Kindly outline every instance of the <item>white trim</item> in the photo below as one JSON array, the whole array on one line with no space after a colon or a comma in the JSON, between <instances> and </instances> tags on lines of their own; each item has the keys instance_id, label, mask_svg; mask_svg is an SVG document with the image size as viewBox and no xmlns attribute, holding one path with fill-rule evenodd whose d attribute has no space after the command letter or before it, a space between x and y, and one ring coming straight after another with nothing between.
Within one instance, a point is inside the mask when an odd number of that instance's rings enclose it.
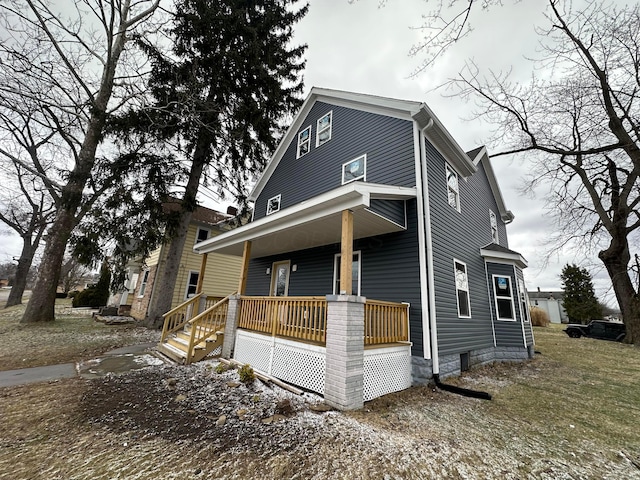
<instances>
[{"instance_id":1,"label":"white trim","mask_svg":"<svg viewBox=\"0 0 640 480\"><path fill-rule=\"evenodd\" d=\"M362 259L361 250L356 250L358 251L353 251L353 256L358 255L358 274L357 293L352 291L352 295L361 296L361 283ZM333 295L339 295L341 292L336 292L337 274L340 270L340 266L337 259L341 258L341 253L334 254L334 261L333 284Z\"/></svg>"},{"instance_id":2,"label":"white trim","mask_svg":"<svg viewBox=\"0 0 640 480\"><path fill-rule=\"evenodd\" d=\"M257 181L249 196L249 201L256 201L269 179L292 142L297 141L297 134L315 102L321 102L337 106L343 106L349 108L416 122L421 129L434 126L430 131L430 142L442 155L453 163L465 177L474 173L477 169L466 154L428 107L423 103L350 92L313 87L278 146L262 174Z\"/></svg>"},{"instance_id":3,"label":"white trim","mask_svg":"<svg viewBox=\"0 0 640 480\"><path fill-rule=\"evenodd\" d=\"M483 146L476 155L475 158L471 159L474 164L482 163L491 190L496 201L501 218L502 221L507 224L512 222L515 218L513 213L507 209L498 183L492 166L491 160L485 147Z\"/></svg>"},{"instance_id":4,"label":"white trim","mask_svg":"<svg viewBox=\"0 0 640 480\"><path fill-rule=\"evenodd\" d=\"M520 297L520 287L519 283L520 279L518 278L517 273L514 265L513 270L514 276L517 289L516 294L517 292L517 297L521 318L520 322L521 326L522 333L522 337L525 348L527 348L527 342L525 330L525 313L522 309L522 303ZM526 297L525 300L526 302Z\"/></svg>"},{"instance_id":5,"label":"white trim","mask_svg":"<svg viewBox=\"0 0 640 480\"><path fill-rule=\"evenodd\" d=\"M480 248L480 254L485 260L493 263L508 264L516 265L522 269L528 266L526 259L519 254L515 252L511 253L507 252L501 252Z\"/></svg>"},{"instance_id":6,"label":"white trim","mask_svg":"<svg viewBox=\"0 0 640 480\"><path fill-rule=\"evenodd\" d=\"M196 270L189 270L187 273L186 283L185 288L184 296L184 300L188 300L190 298L189 295L188 290L189 292L189 286L194 284L190 284L191 275L194 274L198 276L198 280L197 280L195 285L196 287L196 292L197 290L197 286L199 279L200 272ZM194 292L193 296L197 293L195 292Z\"/></svg>"},{"instance_id":7,"label":"white trim","mask_svg":"<svg viewBox=\"0 0 640 480\"><path fill-rule=\"evenodd\" d=\"M147 269L143 271L140 287L138 290L138 298L143 298L148 284L148 280L150 272L150 269Z\"/></svg>"},{"instance_id":8,"label":"white trim","mask_svg":"<svg viewBox=\"0 0 640 480\"><path fill-rule=\"evenodd\" d=\"M460 193L459 176L457 171L447 162L445 162L445 181L447 196L447 203L450 207L455 209L457 212L461 212L461 202ZM448 180L450 172L455 176L456 184L456 189L451 188ZM456 198L456 206L450 204L449 198L449 194L450 190L455 192Z\"/></svg>"},{"instance_id":9,"label":"white trim","mask_svg":"<svg viewBox=\"0 0 640 480\"><path fill-rule=\"evenodd\" d=\"M253 239L258 236L263 236L307 222L319 219L346 209L369 208L371 198L382 199L400 200L416 197L416 189L412 188L383 185L360 182L353 182L343 186L254 221L240 227L225 232L195 246L193 250L197 253L207 253Z\"/></svg>"},{"instance_id":10,"label":"white trim","mask_svg":"<svg viewBox=\"0 0 640 480\"><path fill-rule=\"evenodd\" d=\"M366 182L367 157L366 153L342 164L341 173L342 185L344 185L361 179ZM362 159L363 163L363 172L360 176L352 178L349 180L345 181L345 167L350 164L358 161Z\"/></svg>"},{"instance_id":11,"label":"white trim","mask_svg":"<svg viewBox=\"0 0 640 480\"><path fill-rule=\"evenodd\" d=\"M497 343L495 330L494 311L493 306L491 300L491 285L486 281L489 278L488 273L488 268L486 260L484 263L485 271L485 282L487 285L487 290L489 302L492 331L493 337L494 347L496 347ZM496 316L497 318L497 311Z\"/></svg>"},{"instance_id":12,"label":"white trim","mask_svg":"<svg viewBox=\"0 0 640 480\"><path fill-rule=\"evenodd\" d=\"M277 270L277 266L286 264L288 266L286 276L286 280L284 296L288 296L289 283L291 270L291 260L284 260L282 261L272 262L270 288L269 292L270 296L276 296L274 287L275 287L276 278Z\"/></svg>"},{"instance_id":13,"label":"white trim","mask_svg":"<svg viewBox=\"0 0 640 480\"><path fill-rule=\"evenodd\" d=\"M332 114L333 112L332 110L327 113L319 118L316 122L316 148L317 148L326 143L332 139L332 122L333 118ZM320 127L320 120L329 115L329 122L328 127L321 130ZM327 130L329 131L329 135L327 139L320 143L320 133Z\"/></svg>"},{"instance_id":14,"label":"white trim","mask_svg":"<svg viewBox=\"0 0 640 480\"><path fill-rule=\"evenodd\" d=\"M198 226L197 225L195 238L194 245L200 242L201 241L205 241L203 240L199 240L199 232L202 231L206 231L207 233L207 238L204 240L208 239L209 238L211 233L211 229L203 227Z\"/></svg>"},{"instance_id":15,"label":"white trim","mask_svg":"<svg viewBox=\"0 0 640 480\"><path fill-rule=\"evenodd\" d=\"M430 294L430 290L427 286L428 282L428 273L433 271L427 267L427 241L426 224L428 221L428 192L426 192L426 171L423 178L423 165L426 165L426 153L423 144L423 137L416 122L413 127L414 141L414 157L417 197L418 233L418 252L420 283L420 298L422 314L422 329L423 357L426 359L432 359L432 343L430 338L431 332L429 315L430 311L429 300Z\"/></svg>"},{"instance_id":16,"label":"white trim","mask_svg":"<svg viewBox=\"0 0 640 480\"><path fill-rule=\"evenodd\" d=\"M268 216L280 211L281 207L281 194L279 194L267 200L266 211L265 216ZM278 203L278 205L277 209L271 209L271 202L277 199Z\"/></svg>"},{"instance_id":17,"label":"white trim","mask_svg":"<svg viewBox=\"0 0 640 480\"><path fill-rule=\"evenodd\" d=\"M311 151L311 147L312 129L310 125L299 131L297 137L296 160L307 154ZM300 152L300 148L305 142L308 146L307 151L301 154ZM306 140L301 141L301 137L303 133L308 130L308 135Z\"/></svg>"},{"instance_id":18,"label":"white trim","mask_svg":"<svg viewBox=\"0 0 640 480\"><path fill-rule=\"evenodd\" d=\"M379 213L374 211L369 208L365 208L365 210L371 214L383 219L388 222L394 225L396 225L400 228L406 230L407 228L407 221L406 204L406 200L404 201L405 205L404 210L405 216L404 225L398 223Z\"/></svg>"},{"instance_id":19,"label":"white trim","mask_svg":"<svg viewBox=\"0 0 640 480\"><path fill-rule=\"evenodd\" d=\"M468 267L466 263L454 257L453 259L454 267L454 284L456 299L457 306L458 318L463 318L468 319L472 318L471 311L470 296L469 275L468 271ZM460 311L460 306L459 301L458 290L466 292L467 296L467 301L468 315L462 315ZM457 275L458 270L456 264L460 264L464 267L464 271L466 283L466 290L458 288Z\"/></svg>"},{"instance_id":20,"label":"white trim","mask_svg":"<svg viewBox=\"0 0 640 480\"><path fill-rule=\"evenodd\" d=\"M494 301L496 309L496 320L500 321L511 322L517 322L516 312L514 302L514 293L511 276L507 275L496 274L492 274L492 284L494 295ZM498 297L495 281L496 277L505 278L508 280L509 284L510 297L500 296L500 299L505 299L510 298L511 304L511 310L514 318L500 318L499 310L498 305Z\"/></svg>"}]
</instances>

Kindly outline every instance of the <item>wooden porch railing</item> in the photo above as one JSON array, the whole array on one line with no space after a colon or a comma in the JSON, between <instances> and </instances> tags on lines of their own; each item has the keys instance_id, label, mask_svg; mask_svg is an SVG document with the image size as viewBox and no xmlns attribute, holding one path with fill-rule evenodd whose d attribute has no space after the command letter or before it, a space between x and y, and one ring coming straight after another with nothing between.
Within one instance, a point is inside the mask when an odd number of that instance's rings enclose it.
<instances>
[{"instance_id":1,"label":"wooden porch railing","mask_svg":"<svg viewBox=\"0 0 640 480\"><path fill-rule=\"evenodd\" d=\"M241 300L241 309L238 327L250 330L267 333L276 336L288 337L321 344L325 344L326 334L327 302L325 297L249 297L243 296Z\"/></svg>"},{"instance_id":2,"label":"wooden porch railing","mask_svg":"<svg viewBox=\"0 0 640 480\"><path fill-rule=\"evenodd\" d=\"M324 345L326 341L327 311L327 303L325 297L250 297L242 296L238 326L240 328L261 332L272 335L292 338ZM409 341L409 330L408 326L409 312L407 304L371 300L367 300L364 309L364 345L377 345Z\"/></svg>"},{"instance_id":3,"label":"wooden porch railing","mask_svg":"<svg viewBox=\"0 0 640 480\"><path fill-rule=\"evenodd\" d=\"M222 299L189 321L190 327L190 338L187 358L186 363L189 364L194 353L194 347L212 337L219 331L224 329L226 322L228 307L228 300L230 296L236 294L234 293Z\"/></svg>"},{"instance_id":4,"label":"wooden porch railing","mask_svg":"<svg viewBox=\"0 0 640 480\"><path fill-rule=\"evenodd\" d=\"M375 345L409 341L408 321L409 317L409 306L405 304L372 300L367 300L365 306L365 329L364 341L365 345Z\"/></svg>"},{"instance_id":5,"label":"wooden porch railing","mask_svg":"<svg viewBox=\"0 0 640 480\"><path fill-rule=\"evenodd\" d=\"M161 338L161 343L166 340L167 336L182 329L187 323L198 311L199 301L202 294L201 293L194 296L163 315L164 321L163 330Z\"/></svg>"},{"instance_id":6,"label":"wooden porch railing","mask_svg":"<svg viewBox=\"0 0 640 480\"><path fill-rule=\"evenodd\" d=\"M209 309L210 308L222 300L229 297L221 297L207 296L205 303L205 309Z\"/></svg>"}]
</instances>

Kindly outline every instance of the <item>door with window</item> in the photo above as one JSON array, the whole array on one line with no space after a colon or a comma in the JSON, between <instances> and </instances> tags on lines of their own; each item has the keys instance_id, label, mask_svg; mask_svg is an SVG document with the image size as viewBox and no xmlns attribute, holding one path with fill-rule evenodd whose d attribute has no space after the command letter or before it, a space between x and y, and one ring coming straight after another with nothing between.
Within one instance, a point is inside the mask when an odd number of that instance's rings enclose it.
<instances>
[{"instance_id":1,"label":"door with window","mask_svg":"<svg viewBox=\"0 0 640 480\"><path fill-rule=\"evenodd\" d=\"M270 293L271 296L288 296L290 261L284 261L282 262L277 262L273 263L272 270Z\"/></svg>"},{"instance_id":2,"label":"door with window","mask_svg":"<svg viewBox=\"0 0 640 480\"><path fill-rule=\"evenodd\" d=\"M352 295L360 296L361 294L360 284L361 262L360 263L361 254L360 250L353 252L352 267ZM340 294L340 272L341 254L336 254L334 260L334 283L333 294Z\"/></svg>"}]
</instances>

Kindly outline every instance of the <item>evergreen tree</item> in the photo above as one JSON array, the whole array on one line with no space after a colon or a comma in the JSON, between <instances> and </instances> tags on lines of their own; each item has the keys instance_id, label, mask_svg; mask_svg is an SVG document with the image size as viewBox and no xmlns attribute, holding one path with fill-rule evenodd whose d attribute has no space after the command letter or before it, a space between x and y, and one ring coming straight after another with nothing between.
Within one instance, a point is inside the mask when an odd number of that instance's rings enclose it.
<instances>
[{"instance_id":1,"label":"evergreen tree","mask_svg":"<svg viewBox=\"0 0 640 480\"><path fill-rule=\"evenodd\" d=\"M133 113L124 120L136 131L155 134L159 141L172 144L183 158L190 162L180 209L169 224L166 233L172 238L158 289L148 312L148 324L158 326L162 314L170 309L173 290L191 216L197 205L196 197L202 177L208 173L208 179L220 193L231 192L242 207L246 206L246 186L262 169L278 141L281 131L279 122L296 110L301 104L303 56L307 45L291 46L293 27L307 12L308 4L298 8L296 0L176 0L172 26L167 33L174 43L170 56L141 39L140 44L153 62L153 70L148 89L154 98L153 106Z\"/></svg>"},{"instance_id":2,"label":"evergreen tree","mask_svg":"<svg viewBox=\"0 0 640 480\"><path fill-rule=\"evenodd\" d=\"M564 288L564 307L571 323L586 323L590 320L597 319L602 317L602 311L601 306L596 297L593 286L591 276L587 270L578 266L566 264L563 269L560 277Z\"/></svg>"}]
</instances>

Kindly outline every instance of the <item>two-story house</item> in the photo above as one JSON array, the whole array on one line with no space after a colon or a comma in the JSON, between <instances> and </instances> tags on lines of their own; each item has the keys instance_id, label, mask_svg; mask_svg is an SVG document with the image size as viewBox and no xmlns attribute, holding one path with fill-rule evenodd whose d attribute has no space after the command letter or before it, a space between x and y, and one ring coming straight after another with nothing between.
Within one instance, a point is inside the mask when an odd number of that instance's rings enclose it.
<instances>
[{"instance_id":1,"label":"two-story house","mask_svg":"<svg viewBox=\"0 0 640 480\"><path fill-rule=\"evenodd\" d=\"M328 402L343 408L358 408L362 401L438 377L456 374L472 365L494 361L526 359L532 355L534 344L522 271L528 264L520 254L508 248L506 225L515 218L505 205L485 147L465 152L426 104L334 90L313 88L250 195L255 209L250 223L197 244L195 252L244 256L239 293L232 309L234 317L225 330L226 354L285 380L323 394Z\"/></svg>"}]
</instances>

